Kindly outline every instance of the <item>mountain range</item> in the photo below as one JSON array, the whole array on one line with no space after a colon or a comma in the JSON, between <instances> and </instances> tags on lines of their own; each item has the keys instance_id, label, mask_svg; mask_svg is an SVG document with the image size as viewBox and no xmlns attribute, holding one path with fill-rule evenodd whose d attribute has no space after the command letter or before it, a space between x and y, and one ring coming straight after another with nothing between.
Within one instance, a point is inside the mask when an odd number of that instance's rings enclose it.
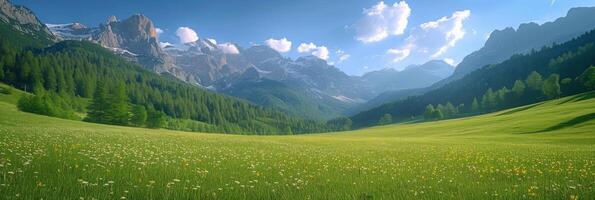
<instances>
[{"instance_id":1,"label":"mountain range","mask_svg":"<svg viewBox=\"0 0 595 200\"><path fill-rule=\"evenodd\" d=\"M121 21L112 16L97 27L89 27L79 23L57 24L48 24L49 28L56 37L62 40L86 40L95 42L149 69L162 74L169 74L182 80L205 88L247 100L257 105L279 108L287 112L304 117L319 119L328 119L344 115L349 108L363 103L383 92L393 89L408 89L428 86L450 75L454 69L449 65L441 61L432 61L423 65L410 66L401 72L391 69L368 73L362 76L350 76L323 60L313 56L300 57L294 60L283 56L278 52L265 45L256 45L245 49L235 44L225 44L234 46L238 51L230 52L226 51L218 44L212 40L201 38L196 41L177 46L169 45L161 46L153 23L145 15L137 14ZM258 98L250 94L259 93Z\"/></svg>"},{"instance_id":2,"label":"mountain range","mask_svg":"<svg viewBox=\"0 0 595 200\"><path fill-rule=\"evenodd\" d=\"M401 100L411 96L420 95L439 88L451 82L459 79L472 72L488 65L497 64L508 59L512 56L518 54L526 54L540 49L545 46L550 46L556 43L563 43L581 35L595 28L595 20L590 20L595 14L595 7L580 7L570 9L565 16L559 18L554 21L541 24L542 25L533 22L521 24L517 29L510 27L500 30L496 30L492 32L482 48L466 56L455 68L454 74L435 83L428 87L423 87L415 89L397 89L379 94L374 98L365 103L350 109L349 113L353 114L385 104Z\"/></svg>"}]
</instances>

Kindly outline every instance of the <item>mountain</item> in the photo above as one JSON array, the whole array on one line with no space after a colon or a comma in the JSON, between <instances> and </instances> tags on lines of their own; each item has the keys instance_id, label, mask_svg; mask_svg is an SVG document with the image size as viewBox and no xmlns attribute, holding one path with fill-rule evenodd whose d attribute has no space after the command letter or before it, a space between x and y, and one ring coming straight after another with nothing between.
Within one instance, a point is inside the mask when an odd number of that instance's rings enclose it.
<instances>
[{"instance_id":1,"label":"mountain","mask_svg":"<svg viewBox=\"0 0 595 200\"><path fill-rule=\"evenodd\" d=\"M194 77L186 75L185 71L174 64L174 59L161 48L153 22L147 17L141 14L136 14L120 22L115 16L110 16L105 22L96 27L88 27L80 23L60 24L47 24L52 33L62 40L82 40L91 41L111 50L127 59L138 63L146 68L161 74L168 74L190 83L196 83Z\"/></svg>"},{"instance_id":2,"label":"mountain","mask_svg":"<svg viewBox=\"0 0 595 200\"><path fill-rule=\"evenodd\" d=\"M253 46L241 52L251 64L244 72L233 74L217 81L211 88L230 95L246 99L258 105L277 107L290 113L309 118L318 119L328 119L341 116L347 108L363 101L359 98L365 90L356 88L357 79L347 75L335 67L330 65L325 61L313 56L301 57L295 60L281 57L277 52L266 46Z\"/></svg>"},{"instance_id":3,"label":"mountain","mask_svg":"<svg viewBox=\"0 0 595 200\"><path fill-rule=\"evenodd\" d=\"M294 59L284 57L276 51L267 46L261 45L252 46L246 49L232 43L218 44L213 40L202 38L186 44L161 47L153 23L145 15L137 14L120 21L113 16L97 27L88 27L79 23L48 25L53 33L63 40L88 40L99 44L126 58L158 73L169 74L182 80L215 91L242 98L261 106L274 107L299 116L320 119L327 119L343 115L348 109L364 102L388 90L424 87L442 79L452 71L452 67L441 61L432 61L422 65L411 66L404 71L382 71L369 73L364 76L350 76L325 61L314 56L307 56ZM231 52L223 50L222 45L233 46L237 51ZM259 93L264 98L254 98L248 94Z\"/></svg>"},{"instance_id":4,"label":"mountain","mask_svg":"<svg viewBox=\"0 0 595 200\"><path fill-rule=\"evenodd\" d=\"M516 29L509 27L502 30L496 30L491 33L490 36L482 48L466 56L456 67L452 75L437 82L428 87L423 88L394 90L381 93L377 96L366 103L350 110L349 114L354 114L383 104L404 99L411 96L420 95L439 88L450 82L454 81L461 78L470 73L487 65L497 64L507 59L516 54L525 54L530 52L555 43L563 43L581 35L595 28L595 21L589 20L595 16L595 7L581 7L570 9L565 17L559 18L552 22L547 22L541 25L534 23L528 23L522 24Z\"/></svg>"},{"instance_id":5,"label":"mountain","mask_svg":"<svg viewBox=\"0 0 595 200\"><path fill-rule=\"evenodd\" d=\"M370 72L365 74L361 77L367 86L373 89L380 94L386 91L408 89L419 88L426 87L451 75L454 71L454 67L440 60L433 60L420 65L411 65L400 71L390 68L385 69L383 70Z\"/></svg>"},{"instance_id":6,"label":"mountain","mask_svg":"<svg viewBox=\"0 0 595 200\"><path fill-rule=\"evenodd\" d=\"M20 41L19 47L32 46L46 46L57 40L56 39L49 29L38 19L30 9L22 6L16 6L7 0L0 0L0 32L4 38L10 41Z\"/></svg>"},{"instance_id":7,"label":"mountain","mask_svg":"<svg viewBox=\"0 0 595 200\"><path fill-rule=\"evenodd\" d=\"M505 60L516 54L523 54L528 53L534 49L539 49L545 46L568 41L575 37L579 36L595 28L595 20L590 20L595 17L595 7L581 7L570 9L565 17L559 18L552 22L548 22L541 25L532 22L530 23L521 24L516 30L510 27L500 30L493 31L482 48L466 56L457 66L453 76L441 82L447 82L458 79L471 72L489 64L496 64Z\"/></svg>"},{"instance_id":8,"label":"mountain","mask_svg":"<svg viewBox=\"0 0 595 200\"><path fill-rule=\"evenodd\" d=\"M409 120L423 114L427 105L457 105L458 110L466 110L471 114L478 112L477 107L482 108L486 112L534 103L547 99L576 94L590 90L578 77L590 67L595 65L595 29L574 39L559 45L553 45L534 52L523 55L516 55L498 64L485 66L466 75L462 78L448 83L440 87L416 96L412 96L388 103L357 114L351 117L354 127L364 127L374 125L386 114L390 114L395 121ZM525 85L517 86L518 93L510 93L518 82L524 82ZM525 81L534 71L541 75ZM556 92L551 96L547 96L547 90L553 88ZM481 100L481 105L473 106L473 99ZM542 87L546 83L554 86Z\"/></svg>"}]
</instances>

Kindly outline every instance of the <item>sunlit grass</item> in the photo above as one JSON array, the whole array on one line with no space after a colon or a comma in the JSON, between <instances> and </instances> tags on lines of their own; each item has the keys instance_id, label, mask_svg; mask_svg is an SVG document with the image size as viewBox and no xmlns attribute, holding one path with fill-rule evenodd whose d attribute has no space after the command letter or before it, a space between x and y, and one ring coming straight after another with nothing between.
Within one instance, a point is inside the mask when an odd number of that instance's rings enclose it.
<instances>
[{"instance_id":1,"label":"sunlit grass","mask_svg":"<svg viewBox=\"0 0 595 200\"><path fill-rule=\"evenodd\" d=\"M588 115L595 112L595 99L566 98L517 112L509 111L468 118L416 124L391 125L349 132L293 136L244 136L192 133L100 125L59 119L19 112L12 104L0 102L0 196L7 199L256 199L526 199L595 199L595 120L588 120ZM581 116L587 116L587 120L572 120ZM546 130L562 123L562 128Z\"/></svg>"}]
</instances>

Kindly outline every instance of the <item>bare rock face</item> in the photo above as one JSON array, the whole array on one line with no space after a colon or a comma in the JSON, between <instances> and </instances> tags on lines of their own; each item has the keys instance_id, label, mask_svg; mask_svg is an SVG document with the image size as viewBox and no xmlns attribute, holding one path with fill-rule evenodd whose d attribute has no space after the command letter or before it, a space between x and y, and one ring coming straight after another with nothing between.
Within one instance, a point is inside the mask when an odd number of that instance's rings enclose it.
<instances>
[{"instance_id":1,"label":"bare rock face","mask_svg":"<svg viewBox=\"0 0 595 200\"><path fill-rule=\"evenodd\" d=\"M17 6L13 5L10 1L6 0L0 0L0 20L4 22L12 25L15 29L25 33L35 35L35 36L46 37L51 40L56 40L56 39L49 29L36 17L32 11L27 8L23 6Z\"/></svg>"},{"instance_id":2,"label":"bare rock face","mask_svg":"<svg viewBox=\"0 0 595 200\"><path fill-rule=\"evenodd\" d=\"M155 27L152 21L147 17L141 14L136 14L120 22L115 16L111 16L107 19L106 24L101 24L97 33L93 35L93 40L105 47L110 48L118 52L126 52L130 59L137 62L145 67L160 73L167 73L187 82L196 83L193 77L188 75L181 69L174 65L174 61L169 55L164 52L160 46Z\"/></svg>"},{"instance_id":3,"label":"bare rock face","mask_svg":"<svg viewBox=\"0 0 595 200\"><path fill-rule=\"evenodd\" d=\"M113 16L108 19L108 24L105 24L100 27L101 30L95 39L99 44L108 47L125 49L136 54L161 58L165 56L159 45L156 31L152 22L144 15L136 14L123 21L119 21Z\"/></svg>"}]
</instances>

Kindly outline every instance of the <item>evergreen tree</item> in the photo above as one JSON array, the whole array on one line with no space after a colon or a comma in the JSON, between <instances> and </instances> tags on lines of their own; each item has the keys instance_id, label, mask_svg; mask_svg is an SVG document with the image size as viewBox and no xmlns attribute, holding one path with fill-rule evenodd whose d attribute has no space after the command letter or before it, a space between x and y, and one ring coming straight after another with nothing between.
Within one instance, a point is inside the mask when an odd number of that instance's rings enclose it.
<instances>
[{"instance_id":1,"label":"evergreen tree","mask_svg":"<svg viewBox=\"0 0 595 200\"><path fill-rule=\"evenodd\" d=\"M114 87L111 95L108 95L109 104L109 108L107 112L111 119L110 124L124 125L128 124L129 117L130 119L128 96L127 98L125 87L123 83L119 83Z\"/></svg>"},{"instance_id":2,"label":"evergreen tree","mask_svg":"<svg viewBox=\"0 0 595 200\"><path fill-rule=\"evenodd\" d=\"M132 115L130 121L133 125L141 127L142 126L146 123L147 117L147 112L144 106L139 105L135 105L132 109Z\"/></svg>"},{"instance_id":3,"label":"evergreen tree","mask_svg":"<svg viewBox=\"0 0 595 200\"><path fill-rule=\"evenodd\" d=\"M87 116L85 120L87 121L99 123L108 123L112 121L112 119L109 115L108 111L111 105L110 105L108 96L109 90L104 81L98 81L95 91L93 95L93 98L88 108L88 112Z\"/></svg>"},{"instance_id":4,"label":"evergreen tree","mask_svg":"<svg viewBox=\"0 0 595 200\"><path fill-rule=\"evenodd\" d=\"M477 98L474 97L471 105L471 111L475 113L478 112L479 112L480 106L478 101Z\"/></svg>"},{"instance_id":5,"label":"evergreen tree","mask_svg":"<svg viewBox=\"0 0 595 200\"><path fill-rule=\"evenodd\" d=\"M146 124L148 128L162 128L165 124L165 115L163 112L159 111L156 110L150 107L149 108L147 112L147 117Z\"/></svg>"},{"instance_id":6,"label":"evergreen tree","mask_svg":"<svg viewBox=\"0 0 595 200\"><path fill-rule=\"evenodd\" d=\"M544 94L550 98L558 98L561 93L559 82L559 75L557 74L551 74L543 83L542 90Z\"/></svg>"}]
</instances>

